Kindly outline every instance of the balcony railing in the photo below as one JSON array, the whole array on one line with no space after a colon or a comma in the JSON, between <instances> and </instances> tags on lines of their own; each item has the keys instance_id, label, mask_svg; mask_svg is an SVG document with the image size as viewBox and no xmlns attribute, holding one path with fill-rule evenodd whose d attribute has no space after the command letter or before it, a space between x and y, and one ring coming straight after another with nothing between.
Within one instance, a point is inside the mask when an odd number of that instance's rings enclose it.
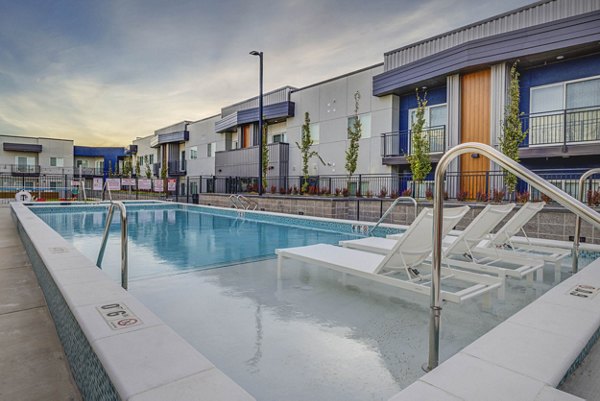
<instances>
[{"instance_id":1,"label":"balcony railing","mask_svg":"<svg viewBox=\"0 0 600 401\"><path fill-rule=\"evenodd\" d=\"M168 162L168 175L171 176L181 176L186 174L186 162L187 161L184 160L180 161L174 161Z\"/></svg>"},{"instance_id":2,"label":"balcony railing","mask_svg":"<svg viewBox=\"0 0 600 401\"><path fill-rule=\"evenodd\" d=\"M24 176L34 176L39 175L41 170L40 165L23 165L17 164L19 165L11 165L11 172L13 175Z\"/></svg>"},{"instance_id":3,"label":"balcony railing","mask_svg":"<svg viewBox=\"0 0 600 401\"><path fill-rule=\"evenodd\" d=\"M534 113L527 115L523 115L521 119L523 130L528 130L527 137L520 146L523 147L541 145L564 145L578 143L585 143L595 141L600 141L600 107L586 108L569 109L540 113Z\"/></svg>"},{"instance_id":4,"label":"balcony railing","mask_svg":"<svg viewBox=\"0 0 600 401\"><path fill-rule=\"evenodd\" d=\"M397 131L393 132L385 133L381 135L382 141L382 157L404 156L412 154L412 131ZM444 153L446 149L446 125L424 128L423 133L429 144L430 153Z\"/></svg>"}]
</instances>

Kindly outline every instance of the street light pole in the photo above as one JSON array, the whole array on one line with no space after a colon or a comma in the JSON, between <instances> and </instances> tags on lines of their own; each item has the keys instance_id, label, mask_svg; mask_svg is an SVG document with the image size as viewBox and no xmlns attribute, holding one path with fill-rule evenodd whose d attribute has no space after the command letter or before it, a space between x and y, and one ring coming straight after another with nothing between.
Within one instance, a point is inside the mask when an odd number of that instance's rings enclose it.
<instances>
[{"instance_id":1,"label":"street light pole","mask_svg":"<svg viewBox=\"0 0 600 401\"><path fill-rule=\"evenodd\" d=\"M263 52L251 51L249 55L259 56L259 110L258 127L259 133L258 137L259 151L259 163L258 186L258 193L260 197L263 193L263 183L262 179L263 169Z\"/></svg>"}]
</instances>

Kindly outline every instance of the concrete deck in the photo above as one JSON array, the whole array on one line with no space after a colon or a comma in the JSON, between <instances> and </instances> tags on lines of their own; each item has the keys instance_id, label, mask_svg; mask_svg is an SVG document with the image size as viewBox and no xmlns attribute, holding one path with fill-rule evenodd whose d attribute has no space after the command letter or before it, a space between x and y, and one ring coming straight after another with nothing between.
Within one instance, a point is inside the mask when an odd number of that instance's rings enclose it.
<instances>
[{"instance_id":1,"label":"concrete deck","mask_svg":"<svg viewBox=\"0 0 600 401\"><path fill-rule=\"evenodd\" d=\"M600 401L600 341L598 341L592 348L590 352L578 368L559 388L561 390L579 397L583 398L588 401Z\"/></svg>"},{"instance_id":2,"label":"concrete deck","mask_svg":"<svg viewBox=\"0 0 600 401\"><path fill-rule=\"evenodd\" d=\"M53 322L36 278L31 268L28 257L22 245L8 207L4 206L0 208L0 284L0 400L82 400L74 382Z\"/></svg>"}]
</instances>

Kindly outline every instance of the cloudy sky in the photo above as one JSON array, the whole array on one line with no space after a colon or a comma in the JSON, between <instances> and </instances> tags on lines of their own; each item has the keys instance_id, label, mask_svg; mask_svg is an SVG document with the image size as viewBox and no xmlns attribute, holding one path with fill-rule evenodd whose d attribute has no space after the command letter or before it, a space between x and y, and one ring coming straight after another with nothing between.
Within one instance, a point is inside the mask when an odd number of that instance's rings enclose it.
<instances>
[{"instance_id":1,"label":"cloudy sky","mask_svg":"<svg viewBox=\"0 0 600 401\"><path fill-rule=\"evenodd\" d=\"M196 120L219 113L221 107L254 96L257 91L258 59L247 54L251 49L265 52L265 91L288 85L300 87L381 62L384 52L532 2L525 0L285 0L272 1L254 0L114 0L17 0L0 0L0 134L72 138L80 145L97 146L127 146L134 137L152 134L154 130L182 120Z\"/></svg>"}]
</instances>

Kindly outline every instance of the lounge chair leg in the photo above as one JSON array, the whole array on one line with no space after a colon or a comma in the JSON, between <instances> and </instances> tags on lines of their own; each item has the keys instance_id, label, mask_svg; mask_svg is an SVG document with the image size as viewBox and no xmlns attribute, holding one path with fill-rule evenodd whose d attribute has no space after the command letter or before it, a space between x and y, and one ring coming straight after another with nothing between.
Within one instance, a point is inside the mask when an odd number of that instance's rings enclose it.
<instances>
[{"instance_id":1,"label":"lounge chair leg","mask_svg":"<svg viewBox=\"0 0 600 401\"><path fill-rule=\"evenodd\" d=\"M533 281L534 277L533 278L534 274L535 273L530 273L526 275L527 279L527 282L530 284L532 284L534 280Z\"/></svg>"},{"instance_id":2,"label":"lounge chair leg","mask_svg":"<svg viewBox=\"0 0 600 401\"><path fill-rule=\"evenodd\" d=\"M543 267L536 271L536 280L539 282L543 282L543 276L544 272L543 271Z\"/></svg>"},{"instance_id":3,"label":"lounge chair leg","mask_svg":"<svg viewBox=\"0 0 600 401\"><path fill-rule=\"evenodd\" d=\"M554 283L557 284L561 281L561 272L562 268L561 263L560 261L556 261L555 264L555 272Z\"/></svg>"},{"instance_id":4,"label":"lounge chair leg","mask_svg":"<svg viewBox=\"0 0 600 401\"><path fill-rule=\"evenodd\" d=\"M483 296L483 309L486 310L490 310L491 308L492 303L491 298L491 294L488 290Z\"/></svg>"},{"instance_id":5,"label":"lounge chair leg","mask_svg":"<svg viewBox=\"0 0 600 401\"><path fill-rule=\"evenodd\" d=\"M506 291L506 273L502 271L503 272L500 272L498 276L502 281L501 285L498 289L498 299L502 301L506 300L505 299Z\"/></svg>"}]
</instances>

